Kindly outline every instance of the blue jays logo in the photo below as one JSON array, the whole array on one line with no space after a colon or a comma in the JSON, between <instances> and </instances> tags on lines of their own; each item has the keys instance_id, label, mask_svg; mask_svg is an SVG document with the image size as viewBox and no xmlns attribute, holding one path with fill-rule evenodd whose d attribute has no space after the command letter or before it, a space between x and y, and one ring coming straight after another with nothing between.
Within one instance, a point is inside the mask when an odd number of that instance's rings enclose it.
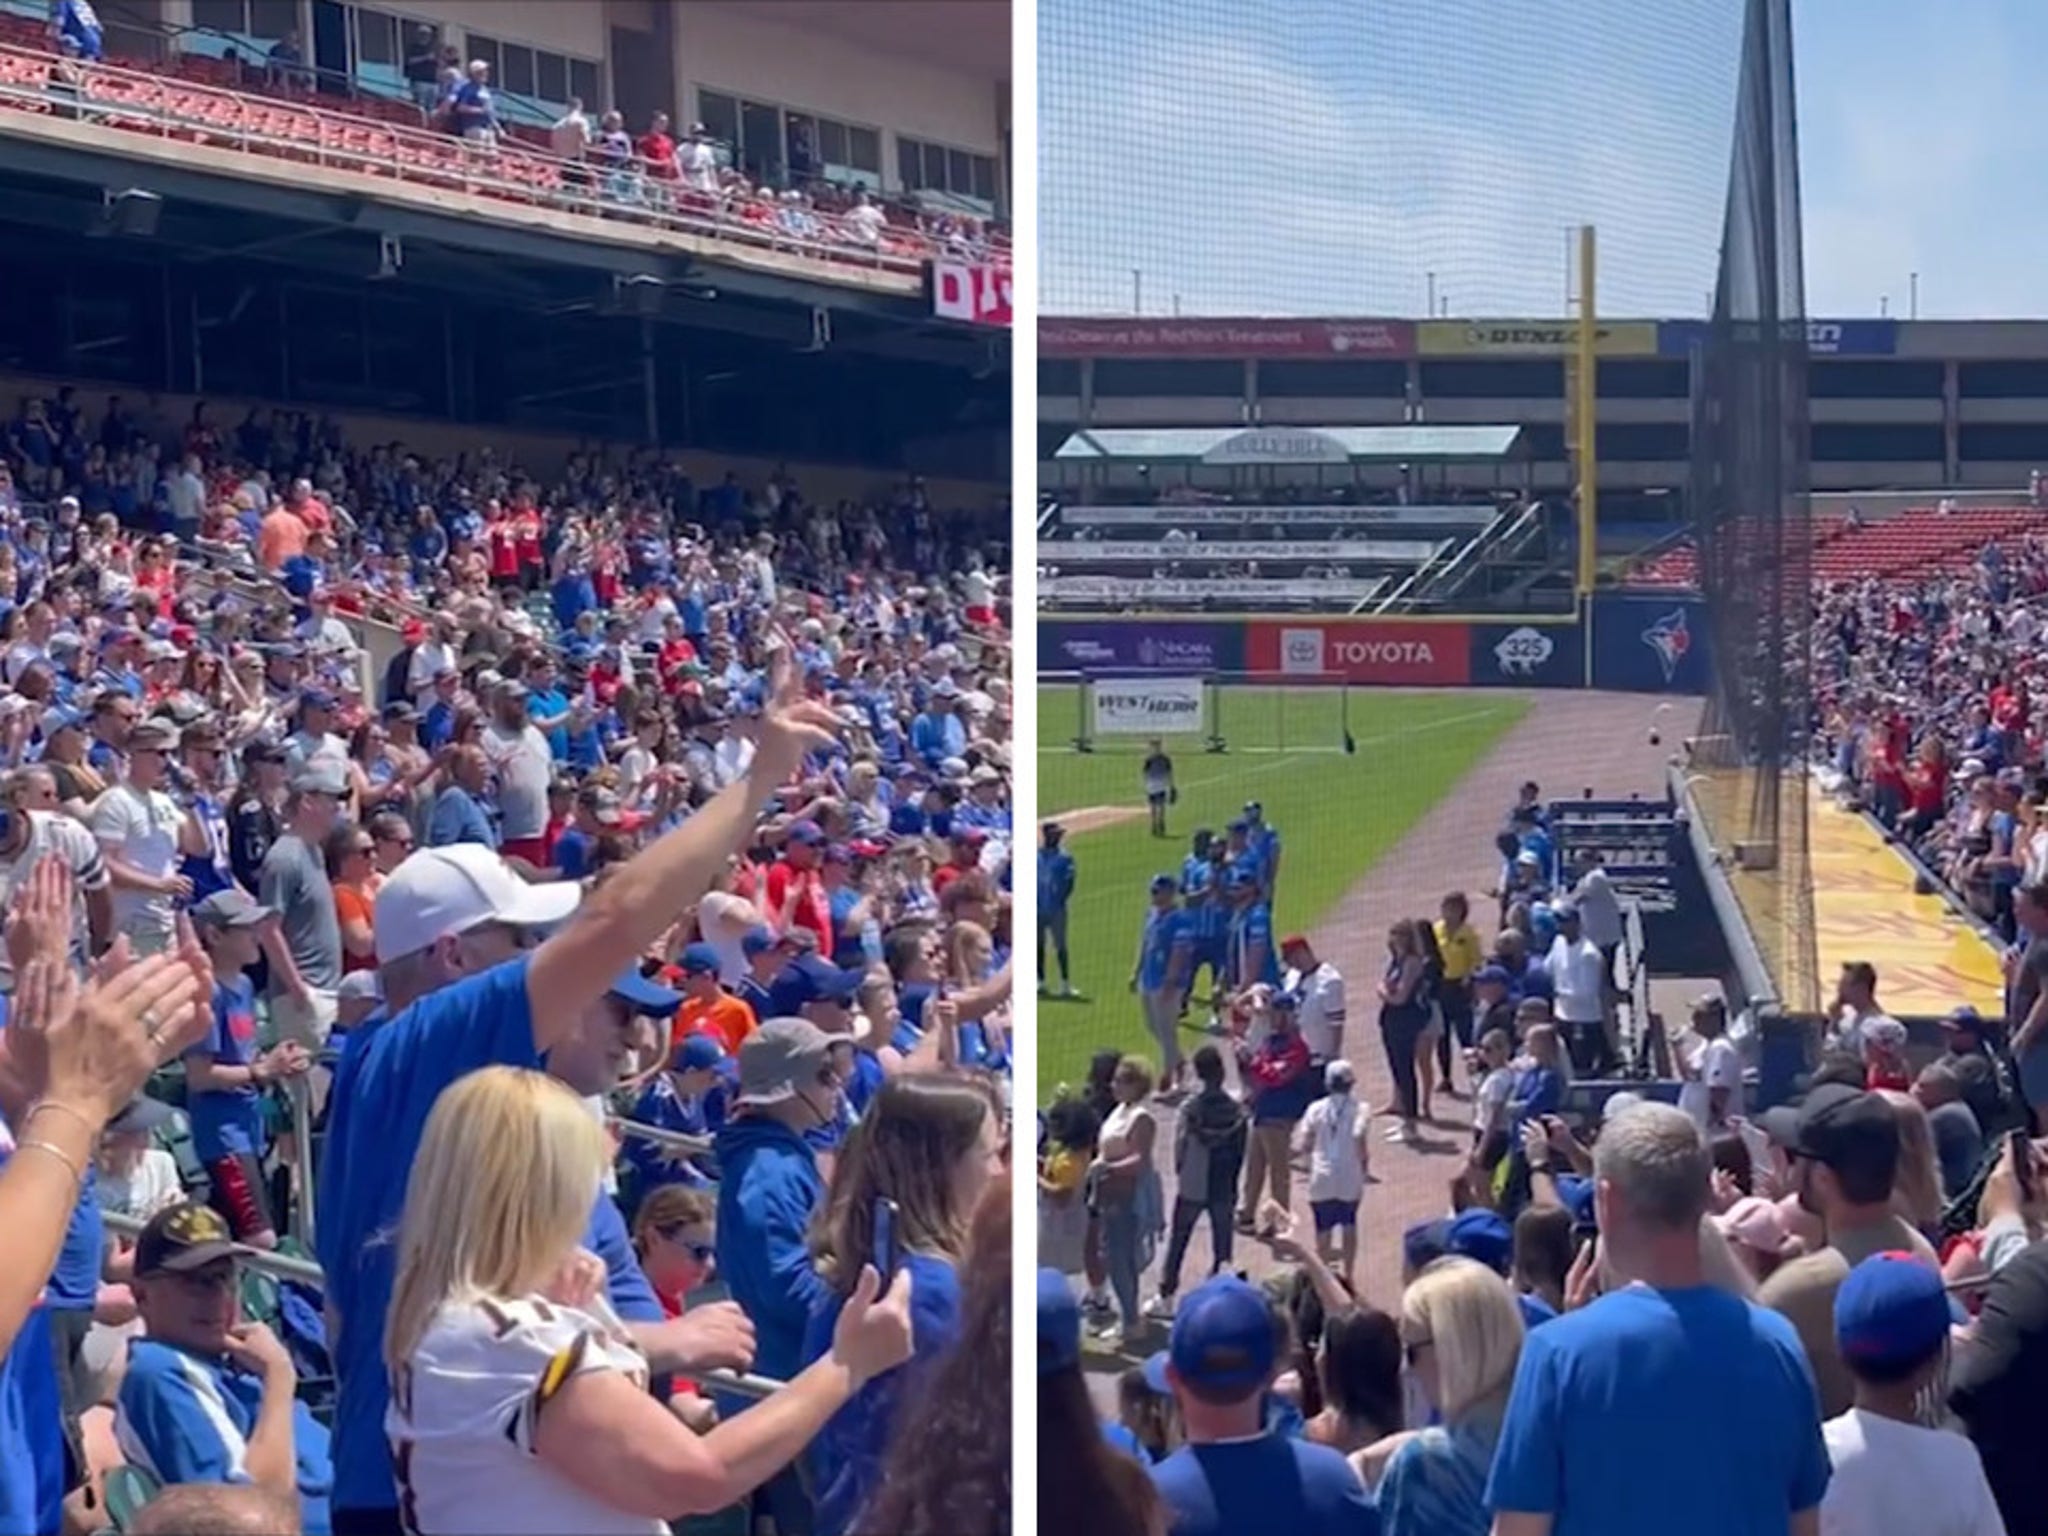
<instances>
[{"instance_id":1,"label":"blue jays logo","mask_svg":"<svg viewBox=\"0 0 2048 1536\"><path fill-rule=\"evenodd\" d=\"M1674 680L1676 670L1691 648L1691 638L1684 609L1680 608L1658 618L1641 636L1642 641L1654 651L1658 658L1667 685Z\"/></svg>"}]
</instances>

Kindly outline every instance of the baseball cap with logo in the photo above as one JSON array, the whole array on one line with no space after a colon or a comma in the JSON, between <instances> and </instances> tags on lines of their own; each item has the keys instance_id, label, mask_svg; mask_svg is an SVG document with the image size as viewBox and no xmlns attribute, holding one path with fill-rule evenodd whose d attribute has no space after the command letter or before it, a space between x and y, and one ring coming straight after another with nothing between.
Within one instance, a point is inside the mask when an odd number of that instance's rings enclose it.
<instances>
[{"instance_id":1,"label":"baseball cap with logo","mask_svg":"<svg viewBox=\"0 0 2048 1536\"><path fill-rule=\"evenodd\" d=\"M577 910L582 886L574 881L530 883L517 876L496 853L475 843L414 851L390 874L376 896L373 921L378 963L382 965L427 948L439 939L493 923L522 927L546 927L564 921Z\"/></svg>"},{"instance_id":2,"label":"baseball cap with logo","mask_svg":"<svg viewBox=\"0 0 2048 1536\"><path fill-rule=\"evenodd\" d=\"M694 942L685 947L679 959L679 968L684 975L718 974L720 962L717 951L712 945L702 942Z\"/></svg>"},{"instance_id":3,"label":"baseball cap with logo","mask_svg":"<svg viewBox=\"0 0 2048 1536\"><path fill-rule=\"evenodd\" d=\"M149 1220L138 1237L133 1256L133 1274L143 1278L162 1273L189 1273L223 1258L236 1257L240 1251L225 1220L211 1208L192 1201L168 1207Z\"/></svg>"},{"instance_id":4,"label":"baseball cap with logo","mask_svg":"<svg viewBox=\"0 0 2048 1536\"><path fill-rule=\"evenodd\" d=\"M813 953L795 958L777 974L770 986L770 1006L777 1014L794 1015L806 1004L823 1001L851 1004L864 978L864 971L837 966L821 955Z\"/></svg>"},{"instance_id":5,"label":"baseball cap with logo","mask_svg":"<svg viewBox=\"0 0 2048 1536\"><path fill-rule=\"evenodd\" d=\"M196 926L209 928L254 927L274 915L273 909L261 905L238 888L229 888L211 894L194 904L189 915Z\"/></svg>"}]
</instances>

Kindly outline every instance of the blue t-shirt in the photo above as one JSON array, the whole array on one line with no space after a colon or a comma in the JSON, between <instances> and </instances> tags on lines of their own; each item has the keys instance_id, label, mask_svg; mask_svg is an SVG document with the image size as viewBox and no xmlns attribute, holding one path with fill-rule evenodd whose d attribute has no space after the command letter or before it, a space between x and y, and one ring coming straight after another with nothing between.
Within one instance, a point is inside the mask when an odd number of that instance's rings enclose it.
<instances>
[{"instance_id":1,"label":"blue t-shirt","mask_svg":"<svg viewBox=\"0 0 2048 1536\"><path fill-rule=\"evenodd\" d=\"M105 1249L102 1213L97 1198L97 1169L89 1164L82 1189L69 1221L59 1255L45 1290L45 1304L55 1311L89 1311L95 1304L102 1274Z\"/></svg>"},{"instance_id":2,"label":"blue t-shirt","mask_svg":"<svg viewBox=\"0 0 2048 1536\"><path fill-rule=\"evenodd\" d=\"M1207 859L1191 855L1183 861L1180 884L1185 907L1198 942L1209 946L1225 937L1231 915L1222 902L1214 865Z\"/></svg>"},{"instance_id":3,"label":"blue t-shirt","mask_svg":"<svg viewBox=\"0 0 2048 1536\"><path fill-rule=\"evenodd\" d=\"M37 1306L30 1310L5 1357L0 1359L0 1531L47 1532L62 1529L68 1457L48 1309Z\"/></svg>"},{"instance_id":4,"label":"blue t-shirt","mask_svg":"<svg viewBox=\"0 0 2048 1536\"><path fill-rule=\"evenodd\" d=\"M913 1358L902 1366L870 1381L827 1422L810 1453L819 1491L817 1505L819 1536L840 1536L879 1488L882 1468L903 1403L914 1399L928 1382L930 1370L959 1338L961 1288L952 1264L942 1259L915 1253L905 1255L905 1267L912 1277ZM804 1338L803 1361L807 1365L827 1355L844 1298L828 1292L814 1309Z\"/></svg>"},{"instance_id":5,"label":"blue t-shirt","mask_svg":"<svg viewBox=\"0 0 2048 1536\"><path fill-rule=\"evenodd\" d=\"M1229 930L1231 978L1239 988L1261 983L1277 988L1282 978L1272 928L1271 908L1263 901L1254 901L1236 910L1230 920ZM1263 959L1255 964L1253 955L1254 947L1263 948Z\"/></svg>"},{"instance_id":6,"label":"blue t-shirt","mask_svg":"<svg viewBox=\"0 0 2048 1536\"><path fill-rule=\"evenodd\" d=\"M117 1421L129 1459L164 1483L249 1483L246 1443L255 1426L264 1395L261 1378L228 1361L202 1356L144 1337L133 1341L117 1400ZM308 1536L326 1536L330 1530L329 1495L334 1481L328 1431L313 1416L305 1402L295 1400L293 1434L302 1527Z\"/></svg>"},{"instance_id":7,"label":"blue t-shirt","mask_svg":"<svg viewBox=\"0 0 2048 1536\"><path fill-rule=\"evenodd\" d=\"M1041 919L1064 912L1075 886L1076 868L1074 857L1063 849L1053 850L1041 849L1038 859L1038 894Z\"/></svg>"},{"instance_id":8,"label":"blue t-shirt","mask_svg":"<svg viewBox=\"0 0 2048 1536\"><path fill-rule=\"evenodd\" d=\"M583 879L591 873L597 848L596 840L573 826L568 826L558 835L554 846L553 857L554 865L565 879Z\"/></svg>"},{"instance_id":9,"label":"blue t-shirt","mask_svg":"<svg viewBox=\"0 0 2048 1536\"><path fill-rule=\"evenodd\" d=\"M1384 1526L1393 1533L1425 1532L1432 1536L1488 1536L1493 1526L1484 1495L1500 1429L1499 1415L1478 1417L1455 1425L1426 1427L1399 1448L1388 1463L1375 1492Z\"/></svg>"},{"instance_id":10,"label":"blue t-shirt","mask_svg":"<svg viewBox=\"0 0 2048 1536\"><path fill-rule=\"evenodd\" d=\"M1663 1536L1718 1536L1785 1531L1790 1514L1819 1506L1831 1472L1814 1381L1796 1332L1787 1318L1714 1287L1660 1291L1633 1285L1532 1331L1525 1339L1485 1500L1490 1510L1553 1514L1553 1536L1610 1536L1652 1530ZM1739 1469L1740 1475L1700 1477L1701 1467Z\"/></svg>"},{"instance_id":11,"label":"blue t-shirt","mask_svg":"<svg viewBox=\"0 0 2048 1536\"><path fill-rule=\"evenodd\" d=\"M496 1064L540 1070L526 983L529 957L521 957L423 997L386 1022L357 1027L346 1044L331 1090L328 1138L320 1172L318 1257L326 1276L327 1298L342 1323L335 1351L339 1388L334 1424L334 1504L341 1509L379 1510L395 1507L397 1495L383 1422L389 1394L381 1341L396 1276L398 1230L408 1176L433 1105L445 1087L472 1071ZM632 1253L617 1206L600 1193L583 1243L606 1262L612 1308L628 1321L658 1321L662 1311Z\"/></svg>"},{"instance_id":12,"label":"blue t-shirt","mask_svg":"<svg viewBox=\"0 0 2048 1536\"><path fill-rule=\"evenodd\" d=\"M261 1093L254 1086L189 1093L187 1105L195 1152L203 1163L241 1154L262 1155L266 1142ZM187 1059L202 1054L211 1056L219 1066L247 1067L258 1053L253 980L242 974L216 983L213 992L213 1021L206 1038L185 1052Z\"/></svg>"},{"instance_id":13,"label":"blue t-shirt","mask_svg":"<svg viewBox=\"0 0 2048 1536\"><path fill-rule=\"evenodd\" d=\"M1233 1536L1256 1531L1288 1532L1290 1536L1378 1536L1382 1525L1376 1508L1344 1457L1333 1449L1270 1433L1253 1440L1184 1446L1151 1468L1151 1475L1169 1511L1171 1536Z\"/></svg>"},{"instance_id":14,"label":"blue t-shirt","mask_svg":"<svg viewBox=\"0 0 2048 1536\"><path fill-rule=\"evenodd\" d=\"M1192 949L1192 936L1186 915L1176 907L1162 911L1155 909L1148 912L1142 932L1138 974L1140 988L1150 992L1165 987L1172 972L1175 953Z\"/></svg>"}]
</instances>

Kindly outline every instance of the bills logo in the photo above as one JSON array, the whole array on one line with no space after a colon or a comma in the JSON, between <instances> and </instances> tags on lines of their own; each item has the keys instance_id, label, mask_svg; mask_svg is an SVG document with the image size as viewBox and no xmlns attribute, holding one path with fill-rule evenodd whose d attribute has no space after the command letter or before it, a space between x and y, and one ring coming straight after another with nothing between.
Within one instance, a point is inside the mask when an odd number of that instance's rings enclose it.
<instances>
[{"instance_id":1,"label":"bills logo","mask_svg":"<svg viewBox=\"0 0 2048 1536\"><path fill-rule=\"evenodd\" d=\"M1684 609L1680 608L1659 618L1641 634L1642 641L1657 655L1667 684L1673 681L1678 667L1691 648L1691 639Z\"/></svg>"},{"instance_id":2,"label":"bills logo","mask_svg":"<svg viewBox=\"0 0 2048 1536\"><path fill-rule=\"evenodd\" d=\"M1541 631L1529 626L1523 626L1510 632L1495 646L1494 651L1501 673L1505 676L1531 676L1552 657L1555 647L1553 640Z\"/></svg>"}]
</instances>

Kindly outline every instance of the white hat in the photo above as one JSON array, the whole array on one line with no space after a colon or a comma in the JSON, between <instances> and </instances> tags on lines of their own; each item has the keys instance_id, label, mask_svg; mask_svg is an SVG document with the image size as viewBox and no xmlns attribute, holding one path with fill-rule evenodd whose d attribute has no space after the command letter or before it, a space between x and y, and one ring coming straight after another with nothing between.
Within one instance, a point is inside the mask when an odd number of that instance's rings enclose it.
<instances>
[{"instance_id":1,"label":"white hat","mask_svg":"<svg viewBox=\"0 0 2048 1536\"><path fill-rule=\"evenodd\" d=\"M413 852L389 876L375 898L376 957L380 965L427 948L441 937L460 934L488 923L539 928L562 922L577 909L582 887L575 881L530 883L520 878L495 852L479 844L465 843Z\"/></svg>"}]
</instances>

